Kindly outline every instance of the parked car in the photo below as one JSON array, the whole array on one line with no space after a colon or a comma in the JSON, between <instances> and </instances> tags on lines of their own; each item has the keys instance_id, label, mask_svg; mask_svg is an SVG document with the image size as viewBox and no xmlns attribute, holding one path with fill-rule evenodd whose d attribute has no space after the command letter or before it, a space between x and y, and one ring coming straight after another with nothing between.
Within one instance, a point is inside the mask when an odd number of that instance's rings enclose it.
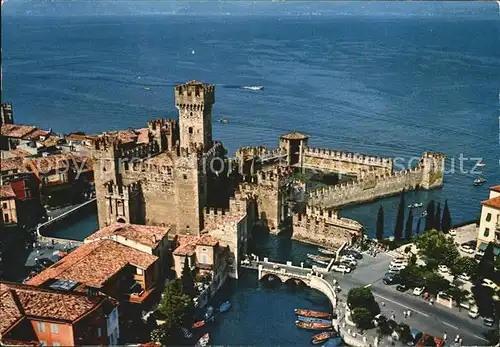
<instances>
[{"instance_id":1,"label":"parked car","mask_svg":"<svg viewBox=\"0 0 500 347\"><path fill-rule=\"evenodd\" d=\"M407 267L405 266L407 265L400 264L396 265L392 265L392 263L389 267L389 270L402 270Z\"/></svg>"},{"instance_id":2,"label":"parked car","mask_svg":"<svg viewBox=\"0 0 500 347\"><path fill-rule=\"evenodd\" d=\"M408 263L409 262L405 259L399 258L395 258L391 261L390 265L407 265Z\"/></svg>"},{"instance_id":3,"label":"parked car","mask_svg":"<svg viewBox=\"0 0 500 347\"><path fill-rule=\"evenodd\" d=\"M459 249L464 252L470 254L474 253L475 249L470 246L465 244L462 244Z\"/></svg>"},{"instance_id":4,"label":"parked car","mask_svg":"<svg viewBox=\"0 0 500 347\"><path fill-rule=\"evenodd\" d=\"M352 265L355 266L357 265L357 261L351 258L345 257L341 257L340 261L343 262L347 262Z\"/></svg>"},{"instance_id":5,"label":"parked car","mask_svg":"<svg viewBox=\"0 0 500 347\"><path fill-rule=\"evenodd\" d=\"M424 292L425 288L426 287L415 287L413 291L413 295L420 296Z\"/></svg>"},{"instance_id":6,"label":"parked car","mask_svg":"<svg viewBox=\"0 0 500 347\"><path fill-rule=\"evenodd\" d=\"M482 286L490 287L490 288L494 289L494 290L498 288L498 285L491 280L489 279L483 279Z\"/></svg>"},{"instance_id":7,"label":"parked car","mask_svg":"<svg viewBox=\"0 0 500 347\"><path fill-rule=\"evenodd\" d=\"M429 340L430 340L435 342L435 338L432 335L428 334L423 334L417 344L418 347L423 346L428 346L430 345L425 343Z\"/></svg>"},{"instance_id":8,"label":"parked car","mask_svg":"<svg viewBox=\"0 0 500 347\"><path fill-rule=\"evenodd\" d=\"M404 284L400 284L396 286L396 290L401 291L399 292L404 292L409 289L408 285Z\"/></svg>"},{"instance_id":9,"label":"parked car","mask_svg":"<svg viewBox=\"0 0 500 347\"><path fill-rule=\"evenodd\" d=\"M363 258L363 256L360 252L353 250L349 250L347 254L349 254L353 256L357 259L358 259L358 260Z\"/></svg>"},{"instance_id":10,"label":"parked car","mask_svg":"<svg viewBox=\"0 0 500 347\"><path fill-rule=\"evenodd\" d=\"M400 279L401 279L399 275L398 274L386 273L383 279L383 283L387 285L391 285L394 284L399 283Z\"/></svg>"},{"instance_id":11,"label":"parked car","mask_svg":"<svg viewBox=\"0 0 500 347\"><path fill-rule=\"evenodd\" d=\"M345 261L341 261L339 265L342 264L348 267L352 270L353 270L357 267L351 263L351 262L347 260Z\"/></svg>"},{"instance_id":12,"label":"parked car","mask_svg":"<svg viewBox=\"0 0 500 347\"><path fill-rule=\"evenodd\" d=\"M406 343L409 345L412 346L416 344L422 337L423 333L419 330L415 328L413 328L411 329L411 333L412 339Z\"/></svg>"},{"instance_id":13,"label":"parked car","mask_svg":"<svg viewBox=\"0 0 500 347\"><path fill-rule=\"evenodd\" d=\"M438 271L442 273L449 273L450 271L450 269L445 265L439 265L438 267Z\"/></svg>"},{"instance_id":14,"label":"parked car","mask_svg":"<svg viewBox=\"0 0 500 347\"><path fill-rule=\"evenodd\" d=\"M460 275L459 274L458 278L465 281L470 281L470 276L464 273Z\"/></svg>"},{"instance_id":15,"label":"parked car","mask_svg":"<svg viewBox=\"0 0 500 347\"><path fill-rule=\"evenodd\" d=\"M343 255L342 258L344 259L353 260L351 261L356 261L356 259L353 255L349 254L345 254L347 255Z\"/></svg>"},{"instance_id":16,"label":"parked car","mask_svg":"<svg viewBox=\"0 0 500 347\"><path fill-rule=\"evenodd\" d=\"M494 323L494 321L495 321L493 317L485 317L483 321L483 323L485 326L492 327Z\"/></svg>"},{"instance_id":17,"label":"parked car","mask_svg":"<svg viewBox=\"0 0 500 347\"><path fill-rule=\"evenodd\" d=\"M444 346L445 342L445 340L444 339L439 337L435 337L434 339L436 347L440 347Z\"/></svg>"},{"instance_id":18,"label":"parked car","mask_svg":"<svg viewBox=\"0 0 500 347\"><path fill-rule=\"evenodd\" d=\"M382 314L378 314L373 318L372 323L373 325L377 327L379 323L379 321L382 316Z\"/></svg>"},{"instance_id":19,"label":"parked car","mask_svg":"<svg viewBox=\"0 0 500 347\"><path fill-rule=\"evenodd\" d=\"M392 269L394 270L388 270L388 273L392 274L396 274L400 275L401 271L402 270L396 269L398 270Z\"/></svg>"},{"instance_id":20,"label":"parked car","mask_svg":"<svg viewBox=\"0 0 500 347\"><path fill-rule=\"evenodd\" d=\"M343 264L336 265L333 269L338 272L349 273L351 272L351 268Z\"/></svg>"},{"instance_id":21,"label":"parked car","mask_svg":"<svg viewBox=\"0 0 500 347\"><path fill-rule=\"evenodd\" d=\"M456 236L456 229L450 229L448 233L450 236Z\"/></svg>"},{"instance_id":22,"label":"parked car","mask_svg":"<svg viewBox=\"0 0 500 347\"><path fill-rule=\"evenodd\" d=\"M476 306L471 306L468 313L468 316L473 319L476 319L479 315L478 307Z\"/></svg>"}]
</instances>

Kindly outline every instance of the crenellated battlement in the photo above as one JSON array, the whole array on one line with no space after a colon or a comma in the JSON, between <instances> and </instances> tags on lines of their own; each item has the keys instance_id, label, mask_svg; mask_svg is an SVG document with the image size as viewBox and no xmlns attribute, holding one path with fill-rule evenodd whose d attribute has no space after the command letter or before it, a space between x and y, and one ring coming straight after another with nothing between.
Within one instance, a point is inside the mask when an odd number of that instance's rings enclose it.
<instances>
[{"instance_id":1,"label":"crenellated battlement","mask_svg":"<svg viewBox=\"0 0 500 347\"><path fill-rule=\"evenodd\" d=\"M204 105L210 105L214 103L215 97L215 85L206 84L196 81L192 81L185 84L175 86L175 99L176 107L181 108L187 108L191 110L202 110ZM200 108L190 108L195 106Z\"/></svg>"},{"instance_id":2,"label":"crenellated battlement","mask_svg":"<svg viewBox=\"0 0 500 347\"><path fill-rule=\"evenodd\" d=\"M121 149L119 156L122 158L128 158L132 159L134 158L141 159L149 157L159 153L160 149L158 142L154 141L145 144L139 145L131 149Z\"/></svg>"},{"instance_id":3,"label":"crenellated battlement","mask_svg":"<svg viewBox=\"0 0 500 347\"><path fill-rule=\"evenodd\" d=\"M141 187L140 182L134 182L128 185L121 185L117 184L112 181L109 181L104 184L107 193L107 197L111 197L111 198L128 200L129 198L133 197L141 191Z\"/></svg>"},{"instance_id":4,"label":"crenellated battlement","mask_svg":"<svg viewBox=\"0 0 500 347\"><path fill-rule=\"evenodd\" d=\"M174 133L173 132L177 125L178 121L174 119L164 118L158 118L148 121L148 126L149 130L154 131L160 131L165 132L168 134Z\"/></svg>"},{"instance_id":5,"label":"crenellated battlement","mask_svg":"<svg viewBox=\"0 0 500 347\"><path fill-rule=\"evenodd\" d=\"M256 174L258 184L265 185L279 186L283 183L282 181L290 177L293 173L293 169L277 166L271 170L265 171L259 170Z\"/></svg>"},{"instance_id":6,"label":"crenellated battlement","mask_svg":"<svg viewBox=\"0 0 500 347\"><path fill-rule=\"evenodd\" d=\"M371 166L377 166L387 168L392 170L393 164L392 158L372 156L357 153L349 152L338 151L329 149L307 147L303 150L306 156L323 158L326 159L341 161Z\"/></svg>"},{"instance_id":7,"label":"crenellated battlement","mask_svg":"<svg viewBox=\"0 0 500 347\"><path fill-rule=\"evenodd\" d=\"M114 136L110 136L106 134L104 134L100 136L91 140L92 144L92 148L94 151L119 151L120 148L121 144L121 140ZM116 155L121 155L119 154L121 153L117 152Z\"/></svg>"}]
</instances>

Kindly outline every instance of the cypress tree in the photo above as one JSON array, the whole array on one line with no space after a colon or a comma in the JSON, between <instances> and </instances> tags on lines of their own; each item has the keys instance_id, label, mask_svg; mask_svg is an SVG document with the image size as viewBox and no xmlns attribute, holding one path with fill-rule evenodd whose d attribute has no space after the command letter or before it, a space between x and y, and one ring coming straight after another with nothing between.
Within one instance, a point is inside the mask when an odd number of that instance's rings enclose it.
<instances>
[{"instance_id":1,"label":"cypress tree","mask_svg":"<svg viewBox=\"0 0 500 347\"><path fill-rule=\"evenodd\" d=\"M404 194L405 194L405 190L403 189L400 196L400 200L397 217L394 233L394 236L395 240L400 240L402 237L403 233L404 219L405 203L405 199Z\"/></svg>"},{"instance_id":2,"label":"cypress tree","mask_svg":"<svg viewBox=\"0 0 500 347\"><path fill-rule=\"evenodd\" d=\"M415 232L416 232L416 235L419 235L420 231L421 223L421 218L418 218L418 220Z\"/></svg>"},{"instance_id":3,"label":"cypress tree","mask_svg":"<svg viewBox=\"0 0 500 347\"><path fill-rule=\"evenodd\" d=\"M442 230L444 233L448 233L451 228L452 223L451 219L451 215L446 199L443 211L443 213L441 225Z\"/></svg>"},{"instance_id":4,"label":"cypress tree","mask_svg":"<svg viewBox=\"0 0 500 347\"><path fill-rule=\"evenodd\" d=\"M186 294L187 295L191 298L195 297L197 292L196 291L194 284L194 280L192 274L192 273L189 267L187 258L186 257L184 264L184 265L181 276L182 288L182 294Z\"/></svg>"},{"instance_id":5,"label":"cypress tree","mask_svg":"<svg viewBox=\"0 0 500 347\"><path fill-rule=\"evenodd\" d=\"M383 239L384 229L384 210L382 206L380 206L378 213L377 219L377 223L376 236L378 240L382 240Z\"/></svg>"},{"instance_id":6,"label":"cypress tree","mask_svg":"<svg viewBox=\"0 0 500 347\"><path fill-rule=\"evenodd\" d=\"M432 229L434 224L435 208L434 204L434 200L432 200L428 203L426 211L427 213L426 217L426 221L424 231L427 231Z\"/></svg>"},{"instance_id":7,"label":"cypress tree","mask_svg":"<svg viewBox=\"0 0 500 347\"><path fill-rule=\"evenodd\" d=\"M485 278L491 278L495 271L494 268L494 245L491 241L486 248L483 256L480 261L478 265L477 272L477 277L479 283Z\"/></svg>"},{"instance_id":8,"label":"cypress tree","mask_svg":"<svg viewBox=\"0 0 500 347\"><path fill-rule=\"evenodd\" d=\"M412 236L413 228L413 212L411 208L406 222L405 229L405 236L406 240L410 240Z\"/></svg>"},{"instance_id":9,"label":"cypress tree","mask_svg":"<svg viewBox=\"0 0 500 347\"><path fill-rule=\"evenodd\" d=\"M434 220L434 227L437 231L441 231L441 209L440 202L438 202L437 205L436 212Z\"/></svg>"}]
</instances>

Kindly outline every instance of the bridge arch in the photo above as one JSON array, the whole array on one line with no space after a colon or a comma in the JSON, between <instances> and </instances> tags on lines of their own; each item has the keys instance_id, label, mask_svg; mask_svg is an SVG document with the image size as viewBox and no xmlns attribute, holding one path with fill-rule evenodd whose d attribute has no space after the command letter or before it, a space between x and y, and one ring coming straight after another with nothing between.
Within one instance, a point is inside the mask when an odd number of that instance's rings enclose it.
<instances>
[{"instance_id":1,"label":"bridge arch","mask_svg":"<svg viewBox=\"0 0 500 347\"><path fill-rule=\"evenodd\" d=\"M284 283L288 285L299 286L309 287L308 286L308 284L304 281L302 279L294 278L288 278Z\"/></svg>"},{"instance_id":2,"label":"bridge arch","mask_svg":"<svg viewBox=\"0 0 500 347\"><path fill-rule=\"evenodd\" d=\"M262 281L266 281L271 282L275 280L277 280L283 283L282 279L277 275L272 273L267 273L263 275L260 280Z\"/></svg>"},{"instance_id":3,"label":"bridge arch","mask_svg":"<svg viewBox=\"0 0 500 347\"><path fill-rule=\"evenodd\" d=\"M126 222L125 218L121 217L120 217L115 220L119 223L126 223Z\"/></svg>"}]
</instances>

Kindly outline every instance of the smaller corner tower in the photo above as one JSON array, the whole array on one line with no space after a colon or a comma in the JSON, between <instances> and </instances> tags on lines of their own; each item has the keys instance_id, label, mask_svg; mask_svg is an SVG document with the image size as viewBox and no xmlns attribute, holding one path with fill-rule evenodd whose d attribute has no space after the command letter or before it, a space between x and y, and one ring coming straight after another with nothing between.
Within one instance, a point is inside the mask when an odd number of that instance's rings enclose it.
<instances>
[{"instance_id":1,"label":"smaller corner tower","mask_svg":"<svg viewBox=\"0 0 500 347\"><path fill-rule=\"evenodd\" d=\"M179 111L179 122L180 144L181 148L189 148L203 146L205 152L212 147L212 107L214 100L215 86L196 81L192 81L182 85L175 86L175 101L176 107Z\"/></svg>"},{"instance_id":2,"label":"smaller corner tower","mask_svg":"<svg viewBox=\"0 0 500 347\"><path fill-rule=\"evenodd\" d=\"M280 136L280 148L287 153L286 159L287 161L287 166L291 166L299 163L302 168L303 164L304 151L308 144L308 140L309 136L293 131L293 132L286 134Z\"/></svg>"},{"instance_id":3,"label":"smaller corner tower","mask_svg":"<svg viewBox=\"0 0 500 347\"><path fill-rule=\"evenodd\" d=\"M422 177L422 187L425 189L430 189L437 188L443 186L444 177L445 161L446 155L439 153L425 152L422 156L421 163L423 172Z\"/></svg>"}]
</instances>

